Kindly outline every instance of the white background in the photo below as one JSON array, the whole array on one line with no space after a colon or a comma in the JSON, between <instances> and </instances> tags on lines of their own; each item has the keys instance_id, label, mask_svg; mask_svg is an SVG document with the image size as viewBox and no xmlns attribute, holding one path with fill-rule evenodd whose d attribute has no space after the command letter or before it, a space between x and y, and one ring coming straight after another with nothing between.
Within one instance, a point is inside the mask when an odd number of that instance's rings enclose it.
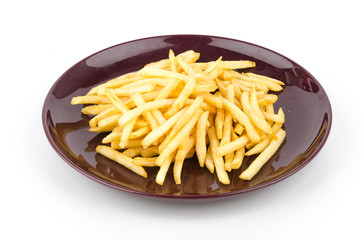
<instances>
[{"instance_id":1,"label":"white background","mask_svg":"<svg viewBox=\"0 0 362 240\"><path fill-rule=\"evenodd\" d=\"M361 112L361 41L361 8L356 1L211 1L136 1L33 1L2 1L0 8L0 26L1 132L0 199L1 239L146 239L186 239L217 237L224 239L231 237L238 239L327 239L331 238L362 239L361 226L362 143ZM313 161L299 172L281 182L266 188L246 194L228 198L203 201L197 200L185 201L150 198L120 192L97 183L78 173L68 165L53 151L44 134L41 123L41 111L43 102L48 91L60 75L78 61L97 51L122 42L150 36L181 33L215 35L248 41L276 51L294 60L313 74L327 91L333 108L333 126L328 140L323 149Z\"/></svg>"}]
</instances>

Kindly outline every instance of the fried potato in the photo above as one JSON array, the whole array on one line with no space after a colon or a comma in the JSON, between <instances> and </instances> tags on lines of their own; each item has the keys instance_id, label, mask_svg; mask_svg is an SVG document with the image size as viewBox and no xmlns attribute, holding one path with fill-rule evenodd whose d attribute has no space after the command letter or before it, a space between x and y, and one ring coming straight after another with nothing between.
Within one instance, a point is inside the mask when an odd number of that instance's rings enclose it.
<instances>
[{"instance_id":1,"label":"fried potato","mask_svg":"<svg viewBox=\"0 0 362 240\"><path fill-rule=\"evenodd\" d=\"M113 105L111 104L99 104L97 105L93 105L87 106L82 109L82 113L84 114L91 115L98 115L100 113L113 107Z\"/></svg>"},{"instance_id":2,"label":"fried potato","mask_svg":"<svg viewBox=\"0 0 362 240\"><path fill-rule=\"evenodd\" d=\"M133 159L135 164L145 167L155 167L157 166L156 161L157 157L136 157Z\"/></svg>"},{"instance_id":3,"label":"fried potato","mask_svg":"<svg viewBox=\"0 0 362 240\"><path fill-rule=\"evenodd\" d=\"M157 165L161 166L169 155L179 147L187 136L189 135L192 130L198 119L202 113L202 110L198 109L195 113L194 115L184 126L170 142L170 143L165 146L163 150L160 150L160 154L156 162Z\"/></svg>"},{"instance_id":4,"label":"fried potato","mask_svg":"<svg viewBox=\"0 0 362 240\"><path fill-rule=\"evenodd\" d=\"M171 163L173 160L176 154L176 151L174 151L174 152L167 156L166 157L158 172L156 176L156 183L162 186L164 182L166 175ZM157 162L158 157L156 160L156 163L158 166Z\"/></svg>"},{"instance_id":5,"label":"fried potato","mask_svg":"<svg viewBox=\"0 0 362 240\"><path fill-rule=\"evenodd\" d=\"M107 146L100 145L96 147L96 151L101 154L114 161L122 165L141 176L145 178L147 178L147 174L143 167L140 166L134 163L132 158L129 157Z\"/></svg>"},{"instance_id":6,"label":"fried potato","mask_svg":"<svg viewBox=\"0 0 362 240\"><path fill-rule=\"evenodd\" d=\"M230 180L226 171L225 170L224 161L222 157L218 154L218 141L216 135L215 128L212 126L211 126L208 131L208 135L210 143L211 152L217 175L220 182L224 184L229 184L230 182Z\"/></svg>"},{"instance_id":7,"label":"fried potato","mask_svg":"<svg viewBox=\"0 0 362 240\"><path fill-rule=\"evenodd\" d=\"M247 115L255 127L256 127L267 133L271 134L272 133L270 125L267 122L264 118L258 116L257 114L252 107L251 103L250 102L249 93L247 92L243 92L242 96L241 101L243 108L244 111Z\"/></svg>"},{"instance_id":8,"label":"fried potato","mask_svg":"<svg viewBox=\"0 0 362 240\"><path fill-rule=\"evenodd\" d=\"M197 97L195 100L189 107L172 128L168 135L167 136L164 140L159 146L159 149L161 153L165 147L175 136L182 128L192 117L197 111L200 108L203 101L203 97Z\"/></svg>"},{"instance_id":9,"label":"fried potato","mask_svg":"<svg viewBox=\"0 0 362 240\"><path fill-rule=\"evenodd\" d=\"M237 106L226 99L222 98L223 106L224 109L232 113L233 117L235 117L240 124L245 127L246 132L252 142L260 142L260 137L257 132L254 126L252 125L250 120L246 114L239 108Z\"/></svg>"},{"instance_id":10,"label":"fried potato","mask_svg":"<svg viewBox=\"0 0 362 240\"><path fill-rule=\"evenodd\" d=\"M187 141L184 141L180 146L175 157L174 170L173 168L174 179L176 184L181 184L181 176L182 166L184 161L187 156L188 152L195 146L196 138L196 137L194 134L190 136Z\"/></svg>"},{"instance_id":11,"label":"fried potato","mask_svg":"<svg viewBox=\"0 0 362 240\"><path fill-rule=\"evenodd\" d=\"M205 163L206 157L207 148L206 143L207 124L207 120L209 115L209 112L207 111L203 113L197 123L196 134L196 144L195 146L196 152L200 166L203 167Z\"/></svg>"},{"instance_id":12,"label":"fried potato","mask_svg":"<svg viewBox=\"0 0 362 240\"><path fill-rule=\"evenodd\" d=\"M221 157L225 155L243 147L244 147L249 140L249 138L248 137L244 135L237 139L228 143L225 143L225 144L218 147L217 151L217 155Z\"/></svg>"},{"instance_id":13,"label":"fried potato","mask_svg":"<svg viewBox=\"0 0 362 240\"><path fill-rule=\"evenodd\" d=\"M282 127L286 117L281 107L276 114L273 105L279 97L275 94L270 94L269 91L281 91L284 85L283 81L251 72L257 70L255 62L244 60L224 60L222 56L214 61L199 62L200 54L192 50L176 54L170 49L166 58L147 64L138 71L125 74L91 88L85 96L73 96L71 104L86 104L82 110L83 114L91 115L89 131L95 133L108 132L101 141L103 145L98 145L95 150L102 155L122 165L141 176L148 177L144 167L159 168L155 180L158 185L163 185L171 166L175 184L181 184L182 179L181 175L185 160L194 162L197 155L198 165L216 176L221 184L230 184L228 172L241 168L246 169L238 176L244 180L251 180L280 147L286 136ZM244 156L258 155L249 166L244 166Z\"/></svg>"},{"instance_id":14,"label":"fried potato","mask_svg":"<svg viewBox=\"0 0 362 240\"><path fill-rule=\"evenodd\" d=\"M205 165L206 167L210 172L211 173L213 174L214 172L214 164L212 155L211 151L211 147L209 147L206 154L205 161Z\"/></svg>"},{"instance_id":15,"label":"fried potato","mask_svg":"<svg viewBox=\"0 0 362 240\"><path fill-rule=\"evenodd\" d=\"M120 127L124 126L126 123L136 118L142 114L144 112L152 110L169 106L173 104L174 102L173 100L169 99L162 99L164 100L159 100L151 102L146 103L139 107L133 109L129 111L123 115L119 118L118 123Z\"/></svg>"},{"instance_id":16,"label":"fried potato","mask_svg":"<svg viewBox=\"0 0 362 240\"><path fill-rule=\"evenodd\" d=\"M72 105L83 104L106 104L111 103L107 97L103 96L77 96L72 98L71 103Z\"/></svg>"},{"instance_id":17,"label":"fried potato","mask_svg":"<svg viewBox=\"0 0 362 240\"><path fill-rule=\"evenodd\" d=\"M196 84L195 80L193 79L189 81L188 81L178 97L177 98L176 100L170 108L165 114L166 118L169 118L174 115L177 111L183 107L186 101L187 100Z\"/></svg>"},{"instance_id":18,"label":"fried potato","mask_svg":"<svg viewBox=\"0 0 362 240\"><path fill-rule=\"evenodd\" d=\"M181 117L185 112L186 110L185 108L177 113L169 119L162 125L150 132L142 141L142 143L143 147L147 148L149 146L158 139L169 131Z\"/></svg>"}]
</instances>

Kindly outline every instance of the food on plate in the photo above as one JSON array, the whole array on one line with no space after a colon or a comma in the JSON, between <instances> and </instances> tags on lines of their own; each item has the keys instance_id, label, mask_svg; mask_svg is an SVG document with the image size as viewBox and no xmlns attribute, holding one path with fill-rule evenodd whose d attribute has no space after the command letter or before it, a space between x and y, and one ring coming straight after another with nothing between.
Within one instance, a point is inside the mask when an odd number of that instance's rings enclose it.
<instances>
[{"instance_id":1,"label":"food on plate","mask_svg":"<svg viewBox=\"0 0 362 240\"><path fill-rule=\"evenodd\" d=\"M258 155L239 176L243 181L252 179L281 146L287 134L282 128L285 118L282 107L275 113L273 104L279 99L273 92L282 91L284 83L276 79L250 72L257 64L249 60L223 61L221 56L214 61L198 62L201 54L190 50L176 55L170 49L168 58L148 64L138 71L125 74L94 87L84 96L77 96L72 99L71 104L85 104L82 113L94 116L89 122L91 132L108 132L108 134L96 148L98 153L122 165L140 176L147 178L145 167L159 167L155 182L162 186L171 165L173 168L173 176L176 183L180 185L183 164L197 156L199 167L206 167L213 175L215 171L219 181L224 184L230 184L228 172L241 168L245 156Z\"/></svg>"}]
</instances>

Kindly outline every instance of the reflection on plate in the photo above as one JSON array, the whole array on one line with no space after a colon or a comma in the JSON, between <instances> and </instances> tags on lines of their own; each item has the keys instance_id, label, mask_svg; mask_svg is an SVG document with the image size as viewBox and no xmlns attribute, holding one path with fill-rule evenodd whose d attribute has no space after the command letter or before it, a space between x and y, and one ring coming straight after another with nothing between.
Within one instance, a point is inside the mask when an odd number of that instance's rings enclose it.
<instances>
[{"instance_id":1,"label":"reflection on plate","mask_svg":"<svg viewBox=\"0 0 362 240\"><path fill-rule=\"evenodd\" d=\"M101 51L86 58L73 66L60 77L50 90L44 103L42 117L45 133L56 152L71 166L88 177L106 185L124 191L151 196L177 198L199 198L227 196L246 192L264 187L277 182L291 175L299 170L313 159L323 146L328 136L331 126L332 115L331 108L326 92L315 78L303 68L291 60L275 52L256 45L236 40L219 37L195 35L170 35L141 39L117 45ZM120 165L96 153L95 149L105 135L88 132L90 116L81 114L82 105L72 106L70 102L72 97L82 95L89 91L93 86L122 74L140 69L147 63L167 58L169 49L177 53L191 49L201 53L200 61L212 61L223 55L223 60L250 60L256 62L256 67L253 72L282 80L285 84L284 90L279 94L279 98L275 105L275 109L282 107L284 111L286 120L285 127L287 134L286 140L276 154L266 163L258 174L251 181L244 181L238 178L239 174L251 163L252 158L246 158L241 169L232 171L229 175L231 181L231 185L223 185L218 181L216 176L212 175L206 169L198 167L198 162L193 160L186 160L182 172L182 185L175 184L171 172L167 175L164 185L160 186L154 183L158 168L145 168L149 176L146 180Z\"/></svg>"}]
</instances>

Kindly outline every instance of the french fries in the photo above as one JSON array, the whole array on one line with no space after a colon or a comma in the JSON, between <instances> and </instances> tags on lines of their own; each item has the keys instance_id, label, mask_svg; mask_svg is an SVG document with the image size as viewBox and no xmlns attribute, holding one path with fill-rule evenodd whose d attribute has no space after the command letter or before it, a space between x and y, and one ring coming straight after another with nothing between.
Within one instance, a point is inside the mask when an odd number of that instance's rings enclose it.
<instances>
[{"instance_id":1,"label":"french fries","mask_svg":"<svg viewBox=\"0 0 362 240\"><path fill-rule=\"evenodd\" d=\"M96 152L120 164L139 175L148 178L144 167L159 167L155 182L162 186L172 165L175 184L181 184L182 167L186 161L194 161L196 155L199 167L205 167L211 174L215 173L220 183L229 184L230 180L228 173L234 169L240 169L244 162L244 157L257 156L238 177L243 180L251 180L261 168L277 151L286 137L286 132L281 128L286 119L282 107L275 114L273 105L278 99L277 95L268 93L270 91L281 91L284 85L283 81L242 70L255 67L255 63L247 60L233 61L223 60L222 57L210 62L197 62L201 54L190 50L177 55L170 49L168 58L148 64L138 71L128 73L94 87L84 96L77 96L72 99L71 104L86 104L81 113L93 116L89 123L91 132L110 132L102 141L102 145L96 146Z\"/></svg>"}]
</instances>

